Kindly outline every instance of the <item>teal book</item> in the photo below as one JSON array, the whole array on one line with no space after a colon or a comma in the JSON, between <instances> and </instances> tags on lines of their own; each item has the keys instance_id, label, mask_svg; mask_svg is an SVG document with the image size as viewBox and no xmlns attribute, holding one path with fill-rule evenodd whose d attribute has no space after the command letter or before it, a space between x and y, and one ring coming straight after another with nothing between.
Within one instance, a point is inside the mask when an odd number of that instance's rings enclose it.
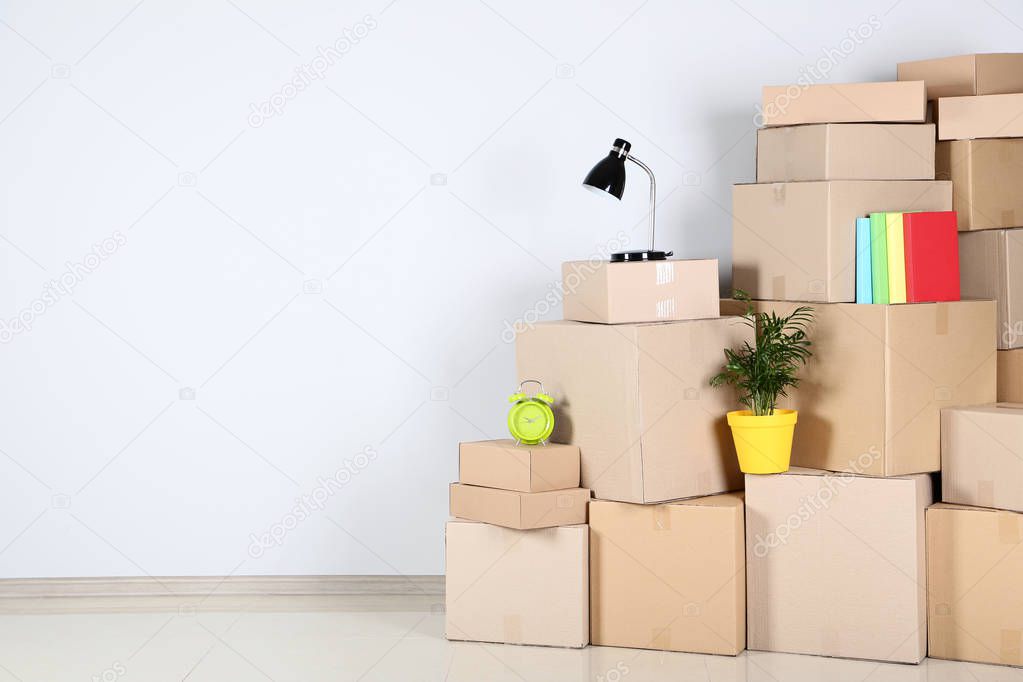
<instances>
[{"instance_id":1,"label":"teal book","mask_svg":"<svg viewBox=\"0 0 1023 682\"><path fill-rule=\"evenodd\" d=\"M876 304L889 304L888 266L886 213L870 213L871 278L872 282L872 301Z\"/></svg>"},{"instance_id":2,"label":"teal book","mask_svg":"<svg viewBox=\"0 0 1023 682\"><path fill-rule=\"evenodd\" d=\"M872 292L871 245L870 234L871 230L869 218L861 217L856 219L856 243L855 268L856 304L869 304L873 303Z\"/></svg>"}]
</instances>

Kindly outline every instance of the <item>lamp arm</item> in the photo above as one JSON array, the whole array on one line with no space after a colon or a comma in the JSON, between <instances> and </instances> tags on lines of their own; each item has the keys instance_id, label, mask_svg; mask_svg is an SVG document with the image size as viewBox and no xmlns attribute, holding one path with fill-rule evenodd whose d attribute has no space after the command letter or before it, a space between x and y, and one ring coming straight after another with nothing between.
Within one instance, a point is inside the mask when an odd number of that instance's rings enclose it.
<instances>
[{"instance_id":1,"label":"lamp arm","mask_svg":"<svg viewBox=\"0 0 1023 682\"><path fill-rule=\"evenodd\" d=\"M648 174L650 181L650 201L649 214L650 236L650 250L655 249L655 219L656 197L656 183L654 174L650 167L631 154L627 154L626 158L634 163L644 170Z\"/></svg>"}]
</instances>

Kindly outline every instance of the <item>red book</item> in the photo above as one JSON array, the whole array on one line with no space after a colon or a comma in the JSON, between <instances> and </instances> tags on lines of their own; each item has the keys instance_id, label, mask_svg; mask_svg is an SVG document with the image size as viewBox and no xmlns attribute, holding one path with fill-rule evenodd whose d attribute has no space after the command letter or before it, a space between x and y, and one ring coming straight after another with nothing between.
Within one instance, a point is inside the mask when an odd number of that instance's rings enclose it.
<instances>
[{"instance_id":1,"label":"red book","mask_svg":"<svg viewBox=\"0 0 1023 682\"><path fill-rule=\"evenodd\" d=\"M906 301L911 303L960 300L960 285L957 217L954 211L939 212L906 212L903 216L906 270Z\"/></svg>"}]
</instances>

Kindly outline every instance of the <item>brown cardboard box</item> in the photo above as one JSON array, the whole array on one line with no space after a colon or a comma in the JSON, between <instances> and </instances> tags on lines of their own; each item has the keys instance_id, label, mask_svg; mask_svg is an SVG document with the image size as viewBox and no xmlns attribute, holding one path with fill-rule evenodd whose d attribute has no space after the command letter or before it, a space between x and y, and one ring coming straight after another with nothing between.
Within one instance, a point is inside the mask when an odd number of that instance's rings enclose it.
<instances>
[{"instance_id":1,"label":"brown cardboard box","mask_svg":"<svg viewBox=\"0 0 1023 682\"><path fill-rule=\"evenodd\" d=\"M933 124L819 124L814 125L762 128L757 131L757 183L832 180L934 180L935 128Z\"/></svg>"},{"instance_id":2,"label":"brown cardboard box","mask_svg":"<svg viewBox=\"0 0 1023 682\"><path fill-rule=\"evenodd\" d=\"M455 483L451 483L449 492L450 512L452 516L517 529L530 529L586 523L590 490L583 488L534 492L522 492Z\"/></svg>"},{"instance_id":3,"label":"brown cardboard box","mask_svg":"<svg viewBox=\"0 0 1023 682\"><path fill-rule=\"evenodd\" d=\"M937 504L926 510L929 656L937 658L1019 666L1023 664L1021 633L1023 629L1023 552L1023 514L972 507Z\"/></svg>"},{"instance_id":4,"label":"brown cardboard box","mask_svg":"<svg viewBox=\"0 0 1023 682\"><path fill-rule=\"evenodd\" d=\"M926 101L924 81L906 82L883 82L774 86L763 86L761 114L763 125L768 126L816 123L851 123L872 122L895 123L902 122L921 123L926 120Z\"/></svg>"},{"instance_id":5,"label":"brown cardboard box","mask_svg":"<svg viewBox=\"0 0 1023 682\"><path fill-rule=\"evenodd\" d=\"M998 350L997 355L997 401L1004 402L1023 403L1023 349L1015 349L1013 350Z\"/></svg>"},{"instance_id":6,"label":"brown cardboard box","mask_svg":"<svg viewBox=\"0 0 1023 682\"><path fill-rule=\"evenodd\" d=\"M793 468L783 475L746 475L747 592L748 596L748 645L749 649L913 663L917 663L926 655L925 539L924 510L932 502L932 483L929 475L889 478L877 478Z\"/></svg>"},{"instance_id":7,"label":"brown cardboard box","mask_svg":"<svg viewBox=\"0 0 1023 682\"><path fill-rule=\"evenodd\" d=\"M596 645L735 655L745 649L746 619L743 503L741 494L729 494L659 505L643 505L595 500L591 507L591 583L591 642Z\"/></svg>"},{"instance_id":8,"label":"brown cardboard box","mask_svg":"<svg viewBox=\"0 0 1023 682\"><path fill-rule=\"evenodd\" d=\"M1009 349L1023 347L1023 229L1013 230L991 230L959 234L961 292L963 297L979 299L995 299L997 306L997 317L996 328L998 349Z\"/></svg>"},{"instance_id":9,"label":"brown cardboard box","mask_svg":"<svg viewBox=\"0 0 1023 682\"><path fill-rule=\"evenodd\" d=\"M701 496L741 489L742 481L724 415L737 406L733 390L709 387L708 382L723 366L723 350L750 338L750 331L733 317L653 324L599 325L567 321L545 322L519 334L516 341L517 375L541 379L555 400L556 422L553 440L578 444L581 452L581 481L597 498L642 503Z\"/></svg>"},{"instance_id":10,"label":"brown cardboard box","mask_svg":"<svg viewBox=\"0 0 1023 682\"><path fill-rule=\"evenodd\" d=\"M537 492L579 487L580 458L578 446L555 443L544 445L533 445L517 444L511 438L487 441L465 442L459 444L459 483L526 492Z\"/></svg>"},{"instance_id":11,"label":"brown cardboard box","mask_svg":"<svg viewBox=\"0 0 1023 682\"><path fill-rule=\"evenodd\" d=\"M1023 93L959 97L943 97L938 99L937 110L938 140L961 140L979 138L1000 138L1023 137Z\"/></svg>"},{"instance_id":12,"label":"brown cardboard box","mask_svg":"<svg viewBox=\"0 0 1023 682\"><path fill-rule=\"evenodd\" d=\"M986 140L958 140L937 142L935 158L936 177L941 180L950 180L953 184L953 208L958 214L958 226L961 231L1023 226L1023 194L1018 190L1023 183L1023 139L990 139Z\"/></svg>"},{"instance_id":13,"label":"brown cardboard box","mask_svg":"<svg viewBox=\"0 0 1023 682\"><path fill-rule=\"evenodd\" d=\"M588 574L588 526L580 525L534 530L515 530L482 523L454 520L446 524L446 635L447 639L570 647L584 647L589 641Z\"/></svg>"},{"instance_id":14,"label":"brown cardboard box","mask_svg":"<svg viewBox=\"0 0 1023 682\"><path fill-rule=\"evenodd\" d=\"M572 261L563 263L564 319L588 322L615 323L653 322L718 317L719 277L717 259L687 260L670 260L627 263L611 263L603 261Z\"/></svg>"},{"instance_id":15,"label":"brown cardboard box","mask_svg":"<svg viewBox=\"0 0 1023 682\"><path fill-rule=\"evenodd\" d=\"M993 53L989 54L973 54L899 63L897 67L897 78L901 81L925 81L926 96L929 100L944 97L996 94L1023 92L1023 54L1009 53Z\"/></svg>"},{"instance_id":16,"label":"brown cardboard box","mask_svg":"<svg viewBox=\"0 0 1023 682\"><path fill-rule=\"evenodd\" d=\"M855 219L878 211L946 211L952 209L952 186L950 182L924 181L825 181L766 184L740 184L733 187L733 287L742 289L758 299L851 302L855 301Z\"/></svg>"},{"instance_id":17,"label":"brown cardboard box","mask_svg":"<svg viewBox=\"0 0 1023 682\"><path fill-rule=\"evenodd\" d=\"M993 405L943 409L941 417L942 500L946 502L1019 511L1023 511L1023 404L1002 403Z\"/></svg>"},{"instance_id":18,"label":"brown cardboard box","mask_svg":"<svg viewBox=\"0 0 1023 682\"><path fill-rule=\"evenodd\" d=\"M799 373L800 383L779 406L799 410L792 452L793 465L879 476L894 476L940 470L940 408L994 402L996 390L996 366L994 328L995 310L992 301L962 301L958 302L894 305L823 304L813 305L816 319L810 331L814 356ZM784 302L758 302L757 309L787 314L799 304ZM725 314L739 312L742 306L733 300L722 303Z\"/></svg>"}]
</instances>

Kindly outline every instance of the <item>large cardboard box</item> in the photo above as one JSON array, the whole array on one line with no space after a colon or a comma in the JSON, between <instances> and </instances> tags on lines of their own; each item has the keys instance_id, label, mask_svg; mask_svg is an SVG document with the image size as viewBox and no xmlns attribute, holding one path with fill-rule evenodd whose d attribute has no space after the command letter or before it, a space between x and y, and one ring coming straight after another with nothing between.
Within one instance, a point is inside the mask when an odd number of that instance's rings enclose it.
<instances>
[{"instance_id":1,"label":"large cardboard box","mask_svg":"<svg viewBox=\"0 0 1023 682\"><path fill-rule=\"evenodd\" d=\"M1023 580L1023 515L1010 512L937 503L926 512L927 541L929 657L1018 666L1023 664Z\"/></svg>"},{"instance_id":2,"label":"large cardboard box","mask_svg":"<svg viewBox=\"0 0 1023 682\"><path fill-rule=\"evenodd\" d=\"M996 327L998 349L1009 349L1023 347L1023 229L1017 230L991 230L959 234L959 240L961 293L964 298L992 299L996 301L997 317Z\"/></svg>"},{"instance_id":3,"label":"large cardboard box","mask_svg":"<svg viewBox=\"0 0 1023 682\"><path fill-rule=\"evenodd\" d=\"M724 361L723 350L751 339L750 330L733 317L654 324L600 325L567 321L543 322L519 334L516 341L517 372L520 377L541 379L555 401L556 423L553 440L578 444L581 454L581 482L599 499L645 503L709 495L741 489L742 480L724 415L738 405L732 389L709 387L709 379L720 371Z\"/></svg>"},{"instance_id":4,"label":"large cardboard box","mask_svg":"<svg viewBox=\"0 0 1023 682\"><path fill-rule=\"evenodd\" d=\"M449 493L450 512L452 516L517 529L530 529L586 523L590 491L584 488L535 492L522 492L455 483L451 483Z\"/></svg>"},{"instance_id":5,"label":"large cardboard box","mask_svg":"<svg viewBox=\"0 0 1023 682\"><path fill-rule=\"evenodd\" d=\"M746 475L748 642L749 649L913 663L918 663L926 654L925 540L924 509L932 502L932 482L929 475L889 478L877 478L793 468L786 475Z\"/></svg>"},{"instance_id":6,"label":"large cardboard box","mask_svg":"<svg viewBox=\"0 0 1023 682\"><path fill-rule=\"evenodd\" d=\"M942 500L951 503L997 508L1023 512L1023 404L1001 403L992 405L943 409L941 419Z\"/></svg>"},{"instance_id":7,"label":"large cardboard box","mask_svg":"<svg viewBox=\"0 0 1023 682\"><path fill-rule=\"evenodd\" d=\"M934 180L935 128L933 124L819 124L814 125L762 128L757 131L757 183L832 180Z\"/></svg>"},{"instance_id":8,"label":"large cardboard box","mask_svg":"<svg viewBox=\"0 0 1023 682\"><path fill-rule=\"evenodd\" d=\"M897 78L901 81L925 81L926 96L929 100L944 97L996 94L1023 92L1023 54L1011 53L993 53L963 55L899 63L897 67Z\"/></svg>"},{"instance_id":9,"label":"large cardboard box","mask_svg":"<svg viewBox=\"0 0 1023 682\"><path fill-rule=\"evenodd\" d=\"M588 563L589 526L581 525L535 530L513 530L483 523L455 520L446 524L446 635L448 639L583 648L589 640Z\"/></svg>"},{"instance_id":10,"label":"large cardboard box","mask_svg":"<svg viewBox=\"0 0 1023 682\"><path fill-rule=\"evenodd\" d=\"M958 302L887 305L827 304L814 305L815 321L810 330L813 356L799 374L800 383L779 406L799 410L792 452L793 465L879 476L894 476L940 470L940 409L946 407L994 403L996 391L995 310L992 301L962 301ZM758 302L756 308L785 315L799 304L786 302ZM736 313L743 307L736 301L723 302L724 313Z\"/></svg>"},{"instance_id":11,"label":"large cardboard box","mask_svg":"<svg viewBox=\"0 0 1023 682\"><path fill-rule=\"evenodd\" d=\"M735 655L745 649L746 617L743 501L741 494L729 494L659 505L642 505L596 500L591 505L590 543L591 643L596 645Z\"/></svg>"},{"instance_id":12,"label":"large cardboard box","mask_svg":"<svg viewBox=\"0 0 1023 682\"><path fill-rule=\"evenodd\" d=\"M997 355L997 401L1002 402L1023 403L1023 349L1015 349L1013 350L998 350Z\"/></svg>"},{"instance_id":13,"label":"large cardboard box","mask_svg":"<svg viewBox=\"0 0 1023 682\"><path fill-rule=\"evenodd\" d=\"M958 214L958 226L961 231L1018 227L1023 225L1023 194L1018 190L1023 184L1023 139L989 139L985 140L958 140L937 142L935 155L936 177L941 180L950 180L953 184L953 208Z\"/></svg>"},{"instance_id":14,"label":"large cardboard box","mask_svg":"<svg viewBox=\"0 0 1023 682\"><path fill-rule=\"evenodd\" d=\"M621 263L582 261L565 262L562 267L563 305L565 319L588 322L613 323L653 322L718 317L719 275L717 259L685 260L670 260Z\"/></svg>"},{"instance_id":15,"label":"large cardboard box","mask_svg":"<svg viewBox=\"0 0 1023 682\"><path fill-rule=\"evenodd\" d=\"M854 83L774 86L763 86L761 115L764 126L808 124L812 123L881 122L889 123L908 122L923 123L926 118L926 99L923 81Z\"/></svg>"},{"instance_id":16,"label":"large cardboard box","mask_svg":"<svg viewBox=\"0 0 1023 682\"><path fill-rule=\"evenodd\" d=\"M937 101L938 140L961 140L979 138L1000 138L1023 137L1023 93L959 97L941 97Z\"/></svg>"},{"instance_id":17,"label":"large cardboard box","mask_svg":"<svg viewBox=\"0 0 1023 682\"><path fill-rule=\"evenodd\" d=\"M463 442L459 444L459 483L526 492L537 492L579 487L580 458L578 446L555 443L544 445L517 444L511 438L487 441Z\"/></svg>"},{"instance_id":18,"label":"large cardboard box","mask_svg":"<svg viewBox=\"0 0 1023 682\"><path fill-rule=\"evenodd\" d=\"M952 209L952 186L950 182L926 181L825 181L788 183L735 185L733 191L733 285L760 299L847 302L855 302L855 220L872 212L893 211L944 211Z\"/></svg>"}]
</instances>

